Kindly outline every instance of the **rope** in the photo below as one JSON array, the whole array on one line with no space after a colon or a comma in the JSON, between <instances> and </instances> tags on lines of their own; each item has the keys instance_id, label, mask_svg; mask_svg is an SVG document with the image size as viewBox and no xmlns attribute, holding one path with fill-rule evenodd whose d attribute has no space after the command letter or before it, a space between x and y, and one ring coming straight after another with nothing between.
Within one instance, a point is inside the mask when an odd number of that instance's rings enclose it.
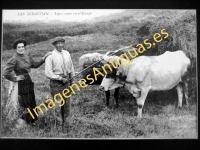
<instances>
[{"instance_id":1,"label":"rope","mask_svg":"<svg viewBox=\"0 0 200 150\"><path fill-rule=\"evenodd\" d=\"M94 65L102 61L103 59L100 59L99 61L96 62L89 66L84 69L81 71L76 75L75 76L69 79L69 81L71 80L83 72L84 71L91 67ZM111 52L111 54L109 54L108 56L111 56L120 51L120 50L123 50L124 48L127 48L131 46L128 46ZM131 45L132 46L132 45Z\"/></svg>"}]
</instances>

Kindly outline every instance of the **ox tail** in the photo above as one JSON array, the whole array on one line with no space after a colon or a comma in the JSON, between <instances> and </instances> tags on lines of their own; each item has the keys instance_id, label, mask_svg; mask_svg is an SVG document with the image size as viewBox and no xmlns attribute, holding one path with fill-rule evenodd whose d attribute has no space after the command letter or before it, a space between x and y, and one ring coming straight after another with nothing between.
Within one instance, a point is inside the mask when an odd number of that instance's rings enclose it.
<instances>
[{"instance_id":1,"label":"ox tail","mask_svg":"<svg viewBox=\"0 0 200 150\"><path fill-rule=\"evenodd\" d=\"M190 72L191 71L193 67L192 68L193 65L191 61L192 61L192 59L190 55L188 55L187 58L188 58L187 67L187 72Z\"/></svg>"},{"instance_id":2,"label":"ox tail","mask_svg":"<svg viewBox=\"0 0 200 150\"><path fill-rule=\"evenodd\" d=\"M192 54L188 52L187 54L186 52L186 55L188 59L187 68L187 72L192 73L193 71L194 68L195 70L195 63L196 63L195 59L192 55Z\"/></svg>"},{"instance_id":3,"label":"ox tail","mask_svg":"<svg viewBox=\"0 0 200 150\"><path fill-rule=\"evenodd\" d=\"M186 51L182 51L184 54L186 58L183 58L183 62L186 66L186 72L184 73L188 72L191 73L191 72L194 68L194 64L195 62L194 61L195 59L190 52Z\"/></svg>"},{"instance_id":4,"label":"ox tail","mask_svg":"<svg viewBox=\"0 0 200 150\"><path fill-rule=\"evenodd\" d=\"M185 94L184 95L185 98L183 98L187 101L185 102L188 103L188 101L185 96L186 93L187 97L191 94L191 90L189 90L191 86L192 78L193 70L195 69L194 66L195 60L193 56L192 58L192 55L188 52L189 53L185 53L186 59L183 59L186 61L184 61L186 66L185 70L186 69L182 77L181 77L183 88Z\"/></svg>"},{"instance_id":5,"label":"ox tail","mask_svg":"<svg viewBox=\"0 0 200 150\"><path fill-rule=\"evenodd\" d=\"M186 67L186 71L185 73L182 77L183 84L184 98L186 100L186 104L188 104L189 101L188 100L189 95L193 94L191 93L192 91L192 80L194 80L193 77L193 75L196 73L194 72L196 68L195 69L196 63L196 59L192 54L191 52L185 52L185 54L187 58L186 60L185 58L185 62L187 69Z\"/></svg>"},{"instance_id":6,"label":"ox tail","mask_svg":"<svg viewBox=\"0 0 200 150\"><path fill-rule=\"evenodd\" d=\"M184 62L182 62L184 66L184 69L182 73L183 73L181 79L183 82L189 82L189 75L191 75L192 67L192 61L191 63L192 59L192 58L190 54L186 52L182 51L184 53L185 57L184 56L182 61Z\"/></svg>"}]
</instances>

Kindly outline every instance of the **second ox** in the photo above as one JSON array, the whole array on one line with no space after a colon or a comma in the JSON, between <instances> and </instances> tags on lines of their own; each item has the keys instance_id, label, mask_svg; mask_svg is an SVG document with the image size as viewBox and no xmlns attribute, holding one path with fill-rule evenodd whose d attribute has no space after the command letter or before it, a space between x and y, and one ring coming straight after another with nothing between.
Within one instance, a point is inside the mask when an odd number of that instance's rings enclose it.
<instances>
[{"instance_id":1,"label":"second ox","mask_svg":"<svg viewBox=\"0 0 200 150\"><path fill-rule=\"evenodd\" d=\"M101 75L97 76L97 80L94 80L92 84L90 82L92 81L87 80L86 76L90 74L91 74L90 78L92 79L92 78L94 79L93 68L94 67L98 69L99 71L103 72L102 67L105 64L101 62L98 62L99 61L101 60L103 55L98 53L89 53L82 55L79 59L79 64L81 67L81 69L86 69L86 70L82 72L82 78L86 79L87 83L86 81L85 84L93 85L100 85L103 79L103 75L102 77ZM118 88L115 88L114 96L116 103L116 107L120 106L119 105L118 103L118 99L119 91L120 87L116 87ZM106 98L106 103L107 107L109 104L110 92L108 89L106 92L105 90ZM106 69L108 72L110 71ZM106 76L109 77L109 75ZM97 61L98 63L96 63ZM94 64L95 63L97 64Z\"/></svg>"}]
</instances>

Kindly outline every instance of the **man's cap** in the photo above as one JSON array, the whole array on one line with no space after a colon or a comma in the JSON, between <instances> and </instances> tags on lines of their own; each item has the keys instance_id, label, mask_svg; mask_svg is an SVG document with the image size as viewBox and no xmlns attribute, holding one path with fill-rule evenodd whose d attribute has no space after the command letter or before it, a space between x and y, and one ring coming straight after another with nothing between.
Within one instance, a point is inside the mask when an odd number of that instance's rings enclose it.
<instances>
[{"instance_id":1,"label":"man's cap","mask_svg":"<svg viewBox=\"0 0 200 150\"><path fill-rule=\"evenodd\" d=\"M65 40L61 37L56 37L53 41L52 43L53 45L57 42L65 42Z\"/></svg>"},{"instance_id":2,"label":"man's cap","mask_svg":"<svg viewBox=\"0 0 200 150\"><path fill-rule=\"evenodd\" d=\"M24 46L26 46L26 40L24 39L18 39L14 41L13 45L13 49L16 49L18 44L20 43L24 43Z\"/></svg>"}]
</instances>

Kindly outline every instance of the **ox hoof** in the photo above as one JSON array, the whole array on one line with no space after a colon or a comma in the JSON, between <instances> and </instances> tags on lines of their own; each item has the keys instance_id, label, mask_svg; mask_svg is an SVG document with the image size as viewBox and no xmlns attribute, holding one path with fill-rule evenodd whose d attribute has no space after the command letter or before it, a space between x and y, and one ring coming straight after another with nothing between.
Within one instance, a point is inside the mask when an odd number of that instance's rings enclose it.
<instances>
[{"instance_id":1,"label":"ox hoof","mask_svg":"<svg viewBox=\"0 0 200 150\"><path fill-rule=\"evenodd\" d=\"M179 109L177 110L182 110L184 108L180 106L176 107Z\"/></svg>"},{"instance_id":2,"label":"ox hoof","mask_svg":"<svg viewBox=\"0 0 200 150\"><path fill-rule=\"evenodd\" d=\"M137 115L137 118L140 119L143 117L141 115Z\"/></svg>"},{"instance_id":3,"label":"ox hoof","mask_svg":"<svg viewBox=\"0 0 200 150\"><path fill-rule=\"evenodd\" d=\"M181 105L177 105L177 108L182 108L182 106Z\"/></svg>"},{"instance_id":4,"label":"ox hoof","mask_svg":"<svg viewBox=\"0 0 200 150\"><path fill-rule=\"evenodd\" d=\"M70 127L70 123L67 121L63 123L62 124L62 128L69 128Z\"/></svg>"}]
</instances>

